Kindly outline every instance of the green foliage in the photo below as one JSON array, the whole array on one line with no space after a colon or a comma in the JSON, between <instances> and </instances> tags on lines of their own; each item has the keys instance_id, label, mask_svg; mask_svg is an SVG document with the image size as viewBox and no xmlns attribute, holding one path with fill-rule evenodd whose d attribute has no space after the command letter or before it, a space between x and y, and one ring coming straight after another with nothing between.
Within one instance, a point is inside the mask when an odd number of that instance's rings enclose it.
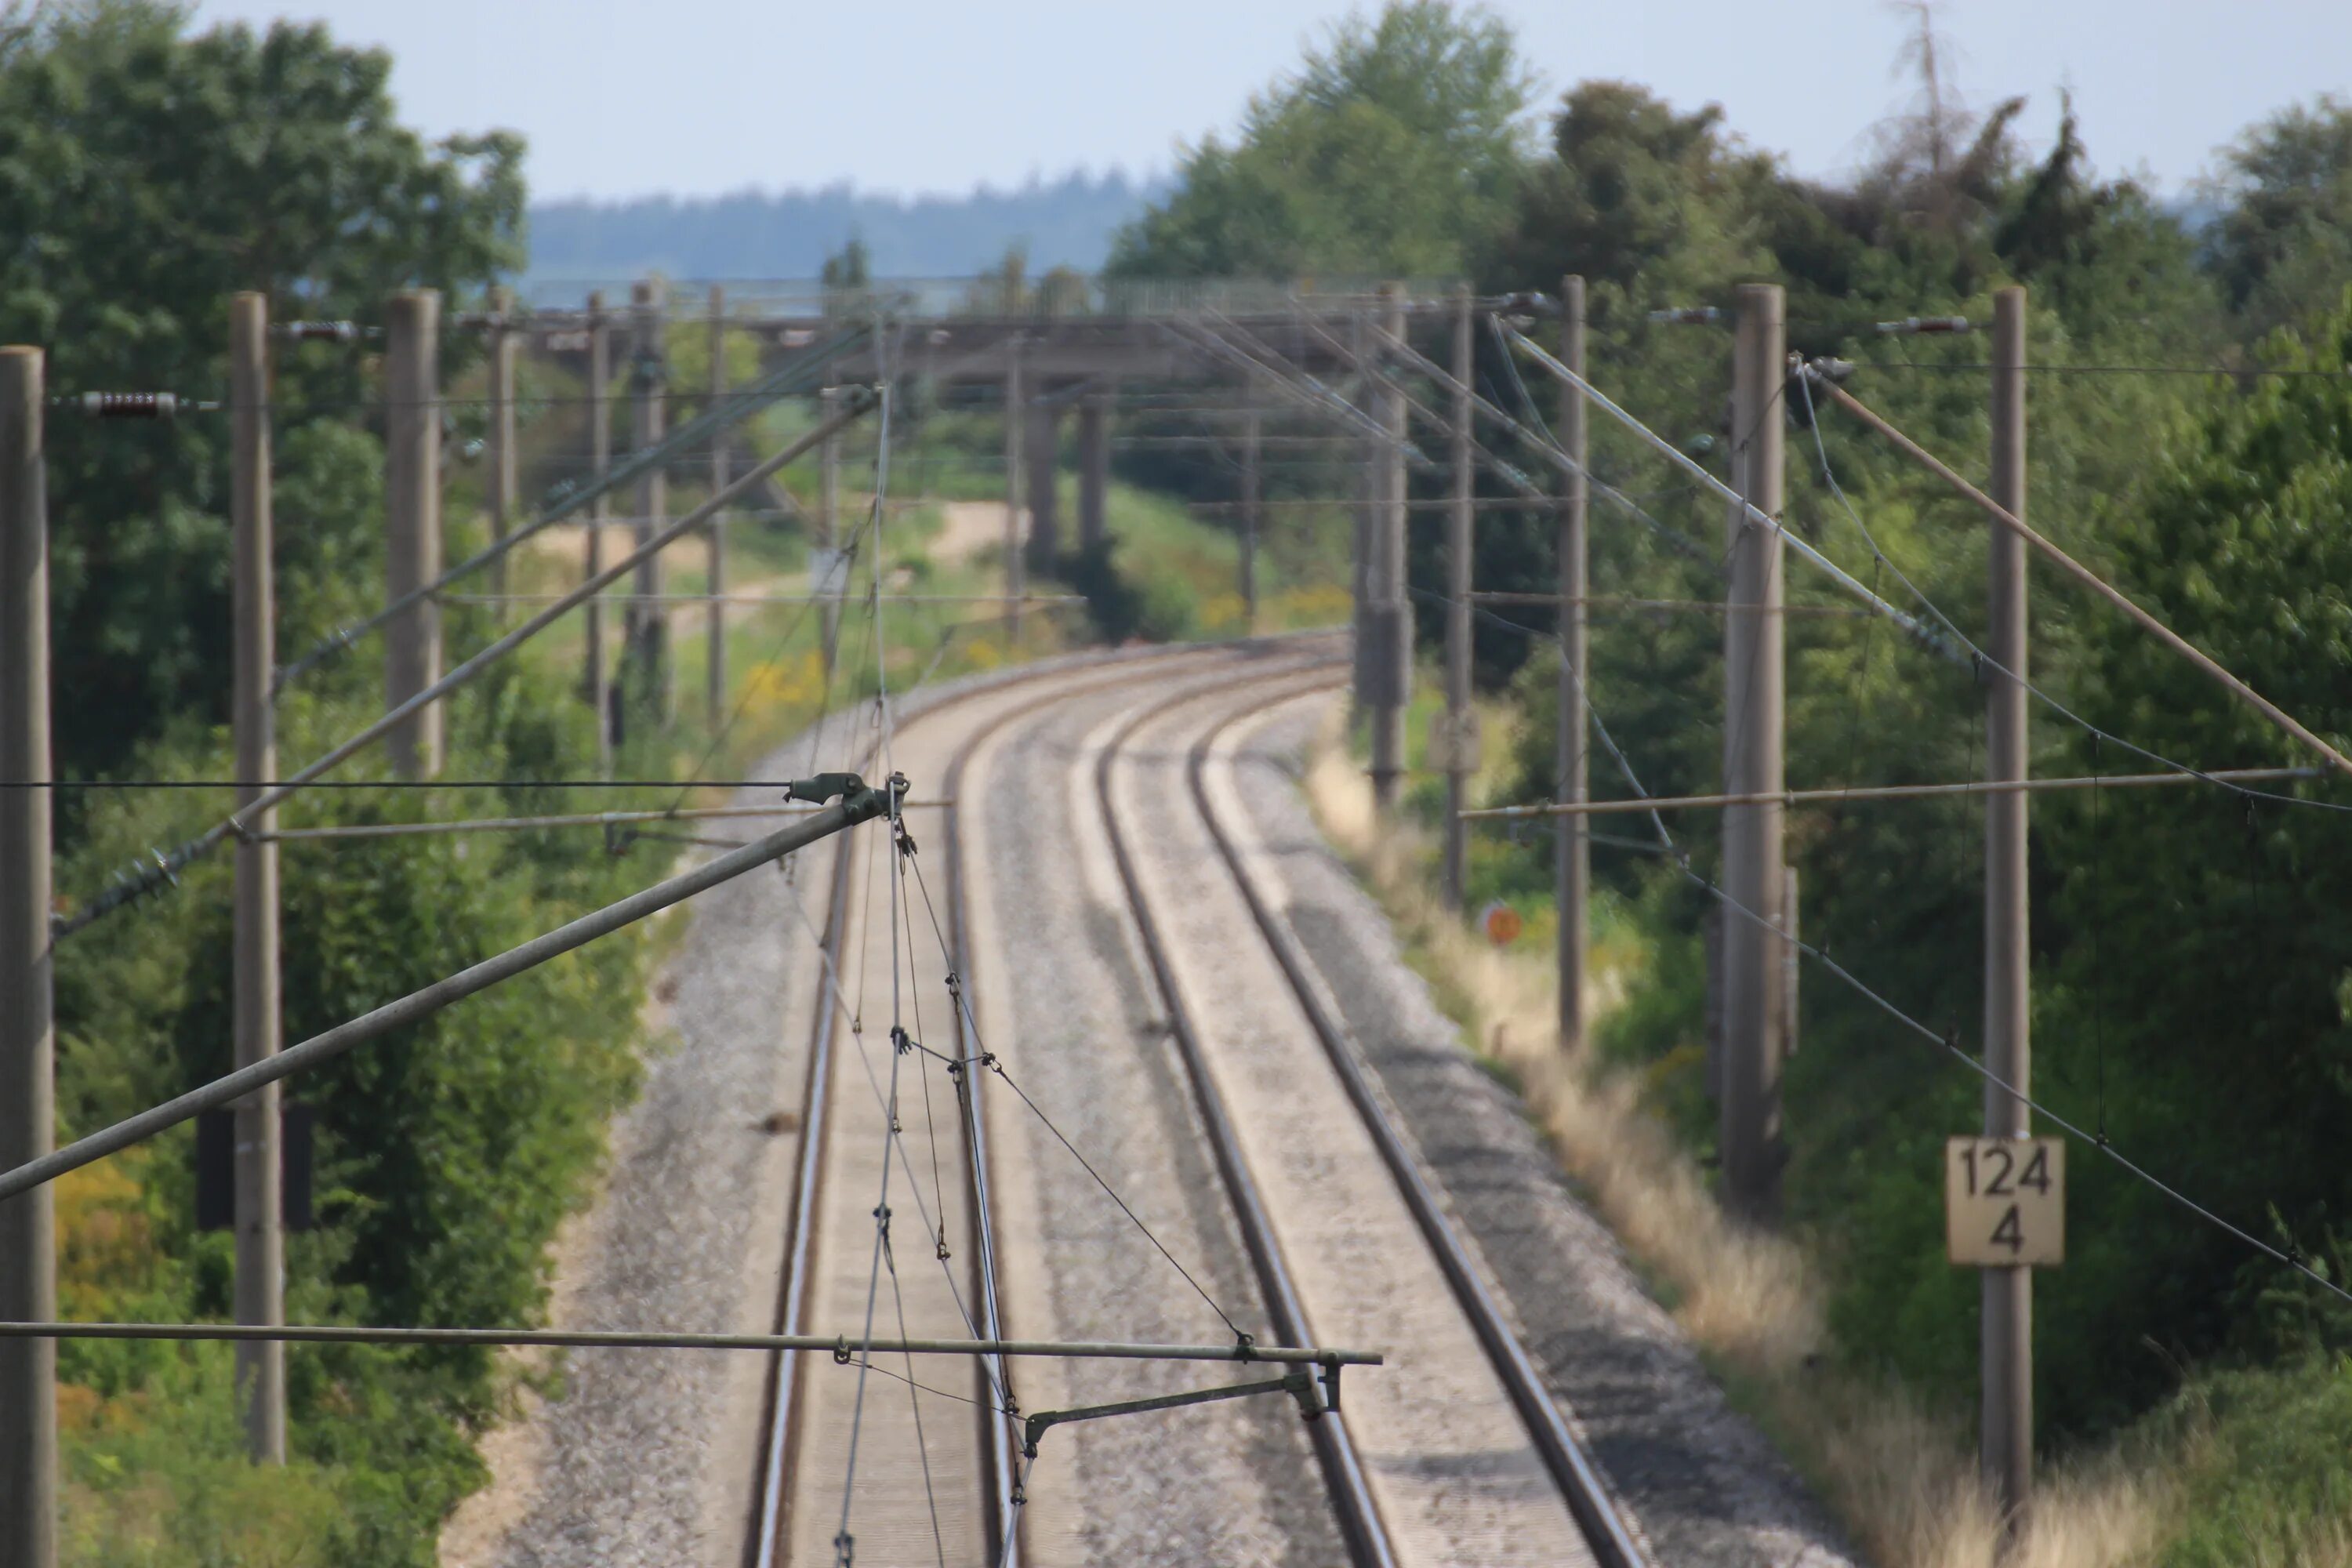
<instances>
[{"instance_id":1,"label":"green foliage","mask_svg":"<svg viewBox=\"0 0 2352 1568\"><path fill-rule=\"evenodd\" d=\"M2019 102L1970 115L1937 74L1935 39L1921 33L1917 102L1874 133L1866 166L1837 186L1800 181L1735 139L1714 107L1685 113L1628 83L1583 82L1563 96L1540 151L1519 153L1498 223L1454 226L1482 288L1552 289L1564 272L1586 278L1595 375L1641 417L1717 469L1726 443L1721 333L1649 321L1657 306L1720 303L1743 279L1786 286L1792 349L1856 360L1866 398L1935 451L1965 455L1988 442L1980 342L1885 341L1874 321L1948 311L1983 321L2000 285L2031 289L2032 515L2046 531L2263 690L2333 737L2352 733L2352 544L2351 314L2329 316L2305 352L2251 334L2333 303L2352 240L2352 110L2327 100L2261 126L2233 151L2206 247L2133 182L2098 174L2071 102L2049 152L2029 160L2011 139ZM2184 790L2103 794L2036 807L2034 858L2037 1080L2056 1108L2150 1157L2217 1210L2341 1276L2352 1197L2334 1141L2352 1111L2352 926L2326 896L2352 874L2334 816ZM1977 1119L1980 1082L1815 968L1803 983L1803 1046L1785 1077L1790 1214L1827 1262L1838 1353L1961 1408L1974 1383L1976 1289L1941 1259L1938 1144ZM2179 1356L2261 1364L2352 1347L2352 1317L2085 1148L2074 1159L2073 1256L2038 1290L2042 1420L2053 1435L2118 1430L2168 1395ZM1378 193L1328 164L1328 136L1412 172L1425 166L1382 138L1446 143L1408 116L1345 120L1413 97L1395 84L1334 92L1317 56L1299 81L1256 102L1234 142L1204 144L1174 197L1126 237L1120 266L1182 273L1414 268L1420 214L1476 206L1463 159L1442 196L1404 177ZM1934 801L1800 814L1790 825L1808 936L1911 1014L1968 1043L1981 1037L1980 807ZM1981 688L1880 621L1811 617L1790 623L1789 753L1815 784L1948 781L1981 770ZM1917 589L1970 633L1984 623L1982 521L1846 421L1812 422L1795 390L1773 416L1790 421L1789 525L1899 604ZM2278 738L2135 630L2038 584L2031 626L2036 679L2098 723L2168 755L2223 765L2287 760ZM1602 851L1596 870L1641 952L1633 991L1603 1031L1604 1052L1643 1071L1655 1102L1703 1152L1715 1134L1704 1088L1701 898L1658 857ZM1719 621L1596 612L1591 686L1599 710L1651 793L1698 793L1720 778ZM1717 598L1721 511L1596 417L1595 469L1643 498L1646 524L1594 501L1591 577L1598 592ZM1525 716L1517 796L1550 795L1552 692L1541 609L1509 609L1480 621L1478 677L1512 691ZM1474 571L1482 588L1543 592L1556 582L1548 513L1482 510ZM1540 900L1549 844L1485 844L1473 862L1486 895ZM2098 367L2248 359L2332 373L2235 388ZM2034 721L2037 773L2140 766L2042 713ZM1417 512L1409 531L1412 584L1433 605L1445 571L1439 516ZM1481 342L1475 374L1506 405L1528 406L1508 363ZM1675 834L1702 873L1714 865L1716 823L1685 816ZM1791 602L1836 603L1791 562ZM1626 791L1604 752L1592 762L1597 793ZM1540 454L1493 437L1523 472L1545 472ZM1436 497L1444 479L1413 471L1413 494ZM1823 465L1870 529L1863 539Z\"/></svg>"},{"instance_id":2,"label":"green foliage","mask_svg":"<svg viewBox=\"0 0 2352 1568\"><path fill-rule=\"evenodd\" d=\"M2174 1510L2179 1528L2160 1559L2166 1568L2287 1568L2295 1564L2340 1561L2352 1524L2352 1482L2343 1466L2344 1433L2352 1426L2352 1360L2312 1355L2291 1359L2273 1370L2224 1372L2198 1378L2147 1421L2140 1436L2187 1455L2185 1486Z\"/></svg>"},{"instance_id":3,"label":"green foliage","mask_svg":"<svg viewBox=\"0 0 2352 1568\"><path fill-rule=\"evenodd\" d=\"M1483 237L1505 221L1517 187L1530 81L1507 26L1481 7L1412 0L1387 5L1373 21L1356 15L1335 26L1325 47L1309 50L1301 68L1253 99L1233 146L1212 136L1181 160L1180 190L1121 233L1106 271L1125 277L1301 276L1325 270L1362 275L1457 275L1469 270Z\"/></svg>"},{"instance_id":4,"label":"green foliage","mask_svg":"<svg viewBox=\"0 0 2352 1568\"><path fill-rule=\"evenodd\" d=\"M306 1321L450 1324L534 1321L544 1310L548 1244L603 1155L605 1121L637 1081L634 1043L645 960L644 934L633 931L564 958L306 1075L292 1091L317 1112L320 1229L289 1239L289 1314ZM593 836L550 831L530 835L420 837L287 846L282 947L285 1038L299 1040L498 952L646 880L650 857L612 858ZM299 1483L270 1520L317 1495L334 1550L285 1560L430 1563L433 1526L483 1476L470 1436L491 1414L494 1382L484 1352L299 1346L289 1352L290 1405ZM225 861L207 861L175 893L137 907L58 951L59 1104L68 1137L215 1076L228 1067L230 877ZM205 1413L226 1403L225 1347L75 1344L60 1355L64 1381L104 1404L83 1440L91 1561L115 1561L123 1538L92 1522L117 1510L205 1561L274 1561L202 1542L242 1541L218 1511L238 1494L216 1477L244 1463L236 1426ZM193 1232L190 1142L184 1131L100 1184L68 1225L68 1300L90 1316L203 1317L228 1309L229 1237ZM457 707L449 768L461 776L565 777L593 772L593 737L553 681L514 668ZM305 797L299 816L311 824L420 820L488 810L539 813L594 808L583 792L517 784L497 795L338 792ZM61 865L61 886L89 886L128 844L173 837L213 805L201 795L141 794L92 811L88 843ZM221 776L229 767L225 736L198 731L148 747L136 760L161 776ZM364 710L297 700L283 714L286 745L304 756L354 727Z\"/></svg>"},{"instance_id":5,"label":"green foliage","mask_svg":"<svg viewBox=\"0 0 2352 1568\"><path fill-rule=\"evenodd\" d=\"M421 284L462 296L519 261L521 142L504 133L426 143L394 118L386 54L336 47L322 27L279 23L260 36L242 25L191 33L185 9L148 0L89 0L23 12L0 37L0 230L21 238L0 254L0 337L47 346L50 390L167 390L199 398L223 395L226 298L241 289L265 291L281 313L375 319L388 291ZM228 684L226 419L194 418L153 427L58 417L48 436L58 682L81 700L58 706L56 745L65 772L109 770L176 714L222 720ZM339 558L359 552L365 512L300 513L281 501L282 637L296 639L325 629L335 606L319 596ZM319 348L281 353L276 395L286 408L349 405L370 396L360 353ZM308 450L314 464L342 459L337 484L370 483L359 449L330 440ZM280 441L290 446L303 417L281 418Z\"/></svg>"},{"instance_id":6,"label":"green foliage","mask_svg":"<svg viewBox=\"0 0 2352 1568\"><path fill-rule=\"evenodd\" d=\"M2330 305L2352 265L2352 104L2326 94L2308 106L2294 105L2254 127L2226 151L2223 172L2207 192L2223 207L2208 237L2210 261L2231 308L2243 315L2249 334L2293 324Z\"/></svg>"},{"instance_id":7,"label":"green foliage","mask_svg":"<svg viewBox=\"0 0 2352 1568\"><path fill-rule=\"evenodd\" d=\"M2044 818L2061 942L2053 968L2063 983L2043 1010L2059 1038L2098 1041L2095 1070L2058 1081L2060 1103L2131 1148L2155 1150L2216 1211L2336 1270L2352 1191L2332 1151L2352 1104L2352 1035L2347 983L2352 928L2328 890L2352 866L2336 813L2188 791L2112 797ZM2352 546L2343 529L2352 486L2352 305L2322 323L2310 347L2275 342L2268 352L2292 367L2330 374L2266 379L2251 395L2221 393L2165 435L2152 478L2113 533L2118 574L2140 603L2339 745L2352 724L2352 611L2342 585L2352 574ZM2167 1372L2126 1347L2143 1333L2188 1353L2266 1355L2352 1346L2352 1316L2143 1187L2095 1178L2077 1199L2086 1234L2130 1238L2104 1258L2100 1285L2044 1322L2074 1365L2097 1369L2107 1389L2161 1387ZM2304 761L2293 746L2174 657L2110 619L2089 637L2079 679L2089 720L2164 754L2229 766ZM2075 744L2074 763L2112 770L2137 761Z\"/></svg>"}]
</instances>

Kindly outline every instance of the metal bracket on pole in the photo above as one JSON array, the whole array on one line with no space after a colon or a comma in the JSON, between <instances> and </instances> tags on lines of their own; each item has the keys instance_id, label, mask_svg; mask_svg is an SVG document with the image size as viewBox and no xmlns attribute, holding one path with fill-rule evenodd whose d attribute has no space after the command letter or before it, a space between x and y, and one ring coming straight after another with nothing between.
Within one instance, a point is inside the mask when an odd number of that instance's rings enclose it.
<instances>
[{"instance_id":1,"label":"metal bracket on pole","mask_svg":"<svg viewBox=\"0 0 2352 1568\"><path fill-rule=\"evenodd\" d=\"M1326 1408L1316 1399L1317 1374L1301 1369L1280 1377L1097 1405L1030 1413L1024 1419L1023 1450L1025 1458L1037 1458L1039 1440L1046 1430L1057 1425L1108 1416L1147 1413L1271 1393L1288 1393L1298 1400L1304 1417L1316 1420ZM1338 1409L1339 1364L1328 1363L1320 1376L1330 1391L1328 1408Z\"/></svg>"}]
</instances>

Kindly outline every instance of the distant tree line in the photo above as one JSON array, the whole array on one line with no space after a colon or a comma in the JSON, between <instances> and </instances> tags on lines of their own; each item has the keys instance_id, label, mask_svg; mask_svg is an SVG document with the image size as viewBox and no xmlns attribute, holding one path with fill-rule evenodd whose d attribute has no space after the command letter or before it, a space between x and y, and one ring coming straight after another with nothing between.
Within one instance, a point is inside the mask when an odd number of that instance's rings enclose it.
<instances>
[{"instance_id":1,"label":"distant tree line","mask_svg":"<svg viewBox=\"0 0 2352 1568\"><path fill-rule=\"evenodd\" d=\"M1134 179L1119 170L1096 176L1076 170L1059 178L1001 191L983 186L966 195L902 197L858 192L847 182L813 190L749 191L711 198L642 197L611 202L580 198L534 204L529 213L530 280L623 276L655 270L679 277L812 278L853 238L860 242L876 277L962 277L995 265L1016 246L1042 268L1066 266L1091 271L1104 263L1114 233L1168 189L1164 181Z\"/></svg>"}]
</instances>

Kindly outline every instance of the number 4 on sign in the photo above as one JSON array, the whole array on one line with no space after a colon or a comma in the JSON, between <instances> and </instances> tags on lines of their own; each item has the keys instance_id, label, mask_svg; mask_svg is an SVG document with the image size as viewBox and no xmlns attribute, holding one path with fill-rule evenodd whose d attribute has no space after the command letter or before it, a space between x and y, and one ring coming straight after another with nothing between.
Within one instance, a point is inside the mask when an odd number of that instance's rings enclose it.
<instances>
[{"instance_id":1,"label":"number 4 on sign","mask_svg":"<svg viewBox=\"0 0 2352 1568\"><path fill-rule=\"evenodd\" d=\"M2057 1138L1990 1138L1961 1136L1947 1140L1946 1203L1948 1253L1951 1264L1971 1267L2057 1266L2064 1259L2064 1143Z\"/></svg>"}]
</instances>

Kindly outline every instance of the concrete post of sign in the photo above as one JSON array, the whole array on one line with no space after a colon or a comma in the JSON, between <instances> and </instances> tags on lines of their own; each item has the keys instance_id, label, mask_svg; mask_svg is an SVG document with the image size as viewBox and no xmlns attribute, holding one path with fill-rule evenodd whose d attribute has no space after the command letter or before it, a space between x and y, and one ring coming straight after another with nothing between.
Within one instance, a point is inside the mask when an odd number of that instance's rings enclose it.
<instances>
[{"instance_id":1,"label":"concrete post of sign","mask_svg":"<svg viewBox=\"0 0 2352 1568\"><path fill-rule=\"evenodd\" d=\"M1985 1061L1993 1080L1986 1084L1983 1129L1987 1138L2022 1138L2030 1133L2031 1058L2027 794L2007 790L1986 799ZM2029 1505L2032 1471L2032 1275L2028 1267L1989 1267L1981 1275L1981 1472L2012 1524ZM2015 530L1989 529L1989 660L1985 666L1988 783L2021 780L2029 776L2026 545ZM1996 291L1992 338L1990 495L2014 517L2026 517L2025 290L2011 287Z\"/></svg>"}]
</instances>

